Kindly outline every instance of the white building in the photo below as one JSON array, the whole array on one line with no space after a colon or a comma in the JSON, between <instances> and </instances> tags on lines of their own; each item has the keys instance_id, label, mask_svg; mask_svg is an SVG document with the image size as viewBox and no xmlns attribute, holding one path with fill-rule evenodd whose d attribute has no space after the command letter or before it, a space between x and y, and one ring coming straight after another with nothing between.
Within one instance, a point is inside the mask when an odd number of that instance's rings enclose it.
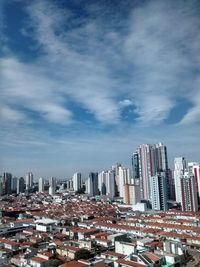
<instances>
[{"instance_id":1,"label":"white building","mask_svg":"<svg viewBox=\"0 0 200 267\"><path fill-rule=\"evenodd\" d=\"M184 172L186 168L186 159L185 161L184 157L178 157L174 159L174 178L175 188L176 202L181 203L181 178L184 174Z\"/></svg>"},{"instance_id":2,"label":"white building","mask_svg":"<svg viewBox=\"0 0 200 267\"><path fill-rule=\"evenodd\" d=\"M115 195L115 175L114 171L110 170L108 171L102 171L102 172L98 174L98 183L99 191L101 195L106 195L110 197L114 197Z\"/></svg>"},{"instance_id":3,"label":"white building","mask_svg":"<svg viewBox=\"0 0 200 267\"><path fill-rule=\"evenodd\" d=\"M50 195L54 195L56 190L56 178L52 177L49 179L49 193Z\"/></svg>"},{"instance_id":4,"label":"white building","mask_svg":"<svg viewBox=\"0 0 200 267\"><path fill-rule=\"evenodd\" d=\"M86 181L86 191L89 195L94 196L99 195L98 184L98 173L90 172L87 180Z\"/></svg>"},{"instance_id":5,"label":"white building","mask_svg":"<svg viewBox=\"0 0 200 267\"><path fill-rule=\"evenodd\" d=\"M46 218L42 218L44 219L37 220L36 223L36 231L48 232L52 232L54 230L57 223L57 221L55 220L50 219Z\"/></svg>"},{"instance_id":6,"label":"white building","mask_svg":"<svg viewBox=\"0 0 200 267\"><path fill-rule=\"evenodd\" d=\"M119 170L119 195L120 197L124 197L124 185L127 184L131 184L131 170L129 168L121 167L120 165Z\"/></svg>"},{"instance_id":7,"label":"white building","mask_svg":"<svg viewBox=\"0 0 200 267\"><path fill-rule=\"evenodd\" d=\"M26 174L25 182L26 186L26 190L32 189L33 185L33 176L32 172L30 172Z\"/></svg>"},{"instance_id":8,"label":"white building","mask_svg":"<svg viewBox=\"0 0 200 267\"><path fill-rule=\"evenodd\" d=\"M81 177L81 173L78 173L78 172L74 174L72 179L73 183L73 187L74 191L76 191L80 189L81 189L82 185Z\"/></svg>"},{"instance_id":9,"label":"white building","mask_svg":"<svg viewBox=\"0 0 200 267\"><path fill-rule=\"evenodd\" d=\"M40 177L38 183L38 191L40 192L44 192L44 178L42 177Z\"/></svg>"},{"instance_id":10,"label":"white building","mask_svg":"<svg viewBox=\"0 0 200 267\"><path fill-rule=\"evenodd\" d=\"M138 147L137 151L133 154L132 158L133 176L134 179L140 179L141 198L147 200L151 200L150 178L150 177L155 175L158 172L163 171L167 171L168 169L168 165L167 150L166 146L161 143L157 144L153 144L155 145L147 144L142 144Z\"/></svg>"}]
</instances>

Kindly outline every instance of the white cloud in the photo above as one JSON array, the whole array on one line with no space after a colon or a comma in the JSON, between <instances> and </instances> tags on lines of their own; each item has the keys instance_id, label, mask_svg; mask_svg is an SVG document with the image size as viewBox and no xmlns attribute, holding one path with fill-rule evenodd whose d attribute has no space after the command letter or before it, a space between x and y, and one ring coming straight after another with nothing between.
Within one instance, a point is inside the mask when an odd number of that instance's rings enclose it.
<instances>
[{"instance_id":1,"label":"white cloud","mask_svg":"<svg viewBox=\"0 0 200 267\"><path fill-rule=\"evenodd\" d=\"M10 121L8 120L19 122L24 122L26 119L25 113L24 115L23 112L21 112L15 109L8 107L10 106L1 105L0 110L0 119L6 121Z\"/></svg>"},{"instance_id":2,"label":"white cloud","mask_svg":"<svg viewBox=\"0 0 200 267\"><path fill-rule=\"evenodd\" d=\"M138 116L138 121L143 124L160 123L166 119L172 109L177 103L176 99L181 97L193 101L189 90L193 90L193 69L197 67L199 40L199 21L194 12L195 1L183 6L178 0L174 5L170 2L151 1L134 8L129 19L120 23L129 30L125 34L113 28L106 27L106 22L89 17L85 19L77 18L70 9L61 9L52 3L45 1L34 1L26 5L26 11L31 19L23 31L37 42L36 48L40 50L40 56L31 63L24 63L12 58L3 60L5 84L5 88L9 86L8 95L29 100L32 109L40 112L47 119L62 122L62 117L66 121L71 119L72 115L67 108L63 106L63 102L72 101L89 111L98 121L106 123L119 123L122 110L129 104L126 99L132 101ZM50 110L45 114L40 107L43 101L46 106L57 107L58 114L52 118ZM120 72L125 72L126 78ZM189 116L196 116L192 112ZM125 101L119 101L125 97ZM65 112L61 112L64 108Z\"/></svg>"},{"instance_id":3,"label":"white cloud","mask_svg":"<svg viewBox=\"0 0 200 267\"><path fill-rule=\"evenodd\" d=\"M126 99L119 101L119 105L122 107L127 107L133 105L133 102L129 99Z\"/></svg>"},{"instance_id":4,"label":"white cloud","mask_svg":"<svg viewBox=\"0 0 200 267\"><path fill-rule=\"evenodd\" d=\"M21 62L14 58L5 58L0 60L2 68L2 73L1 86L1 102L9 105L9 115L3 111L1 116L5 116L8 119L12 119L20 115L25 117L25 111L16 111L14 106L18 106L19 109L31 110L37 112L42 117L46 119L51 122L59 123L64 124L68 124L71 120L72 114L67 108L63 107L63 98L57 92L59 84L50 78L39 70L39 65L35 65Z\"/></svg>"},{"instance_id":5,"label":"white cloud","mask_svg":"<svg viewBox=\"0 0 200 267\"><path fill-rule=\"evenodd\" d=\"M55 2L40 0L27 2L25 10L28 15L25 28L21 30L28 38L32 38L31 48L37 57L24 61L7 48L5 54L0 60L1 68L1 81L0 85L1 93L0 103L1 107L1 119L0 140L3 145L4 165L8 170L11 163L17 170L34 166L47 173L53 173L54 163L58 165L58 173L65 169L69 172L77 168L79 163L86 168L94 166L100 168L112 164L116 161L124 161L129 164L129 156L140 143L154 143L162 141L169 146L169 153L171 157L181 155L188 157L192 154L194 159L198 160L199 130L198 124L200 115L200 103L198 74L200 58L199 50L200 46L200 36L199 31L200 21L195 8L195 1L186 2L178 1L151 1L139 4L130 11L130 15L125 19L119 17L117 26L111 23L113 17L112 10L106 9L108 20L101 19L102 9L94 8L99 15L95 17L89 15L85 18L79 18L70 10L59 9ZM165 121L179 100L180 97L194 106L186 113L180 125L165 125ZM85 121L76 121L76 109L77 105L82 110L93 115L100 123L93 123L85 125ZM137 113L137 119L133 117L134 125L128 117L129 124L122 119L123 109L128 108ZM107 132L103 131L108 128L101 124L116 124ZM51 123L58 123L52 131ZM71 123L75 123L68 127L63 127L63 124L67 126ZM49 165L53 166L50 171Z\"/></svg>"},{"instance_id":6,"label":"white cloud","mask_svg":"<svg viewBox=\"0 0 200 267\"><path fill-rule=\"evenodd\" d=\"M175 99L182 97L190 101L191 97L189 91L194 91L193 87L194 69L199 69L196 59L200 57L197 47L197 43L200 43L200 36L199 31L200 21L198 16L194 11L195 1L192 1L186 5L179 1L173 3L170 1L151 1L133 10L132 16L130 22L129 29L129 33L125 41L125 53L133 69L137 70L135 76L133 71L132 89L131 96L135 99L135 103L139 117L139 121L148 122L156 121L161 122L168 116L169 112L174 106L176 102Z\"/></svg>"}]
</instances>

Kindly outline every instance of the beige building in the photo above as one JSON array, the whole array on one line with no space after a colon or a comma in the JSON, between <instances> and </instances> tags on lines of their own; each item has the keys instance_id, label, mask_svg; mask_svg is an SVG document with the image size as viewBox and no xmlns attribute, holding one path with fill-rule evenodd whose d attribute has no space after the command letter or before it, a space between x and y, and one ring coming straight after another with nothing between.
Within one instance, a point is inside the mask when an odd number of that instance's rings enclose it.
<instances>
[{"instance_id":1,"label":"beige building","mask_svg":"<svg viewBox=\"0 0 200 267\"><path fill-rule=\"evenodd\" d=\"M136 205L139 201L140 203L140 186L138 185L129 184L125 184L124 187L124 203L128 205Z\"/></svg>"}]
</instances>

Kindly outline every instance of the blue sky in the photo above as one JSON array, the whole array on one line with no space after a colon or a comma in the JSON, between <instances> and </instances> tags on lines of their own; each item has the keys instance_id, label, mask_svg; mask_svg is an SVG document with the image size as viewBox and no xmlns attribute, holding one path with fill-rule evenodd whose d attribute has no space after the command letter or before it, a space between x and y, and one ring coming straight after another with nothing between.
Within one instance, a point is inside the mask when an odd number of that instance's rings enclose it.
<instances>
[{"instance_id":1,"label":"blue sky","mask_svg":"<svg viewBox=\"0 0 200 267\"><path fill-rule=\"evenodd\" d=\"M0 138L1 142L0 171L9 171L19 176L31 170L37 176L55 176L60 178L69 177L76 171L82 171L86 175L88 171L97 171L108 168L116 162L120 162L129 167L131 155L139 144L162 142L167 145L171 168L174 156L184 156L189 160L200 161L200 26L200 1L168 1L114 0L110 1L76 0L71 1L57 0L12 0L1 2L1 18L0 22L1 40L0 62L1 66L0 79Z\"/></svg>"}]
</instances>

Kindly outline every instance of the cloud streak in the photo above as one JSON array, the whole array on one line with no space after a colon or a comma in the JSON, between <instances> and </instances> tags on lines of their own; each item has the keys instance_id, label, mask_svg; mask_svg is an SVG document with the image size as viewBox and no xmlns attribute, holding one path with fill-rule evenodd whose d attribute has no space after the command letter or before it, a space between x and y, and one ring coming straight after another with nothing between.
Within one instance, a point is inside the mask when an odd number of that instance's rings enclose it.
<instances>
[{"instance_id":1,"label":"cloud streak","mask_svg":"<svg viewBox=\"0 0 200 267\"><path fill-rule=\"evenodd\" d=\"M10 1L23 9L24 14L17 38L24 40L29 44L30 55L25 48L23 51L12 50L10 43L13 36L7 37L9 30L4 33L4 53L0 57L1 70L0 75L1 81L0 85L1 95L0 99L1 141L5 148L22 147L22 154L27 152L27 148L33 148L36 154L44 150L45 157L49 159L45 152L58 151L65 157L63 149L69 150L73 155L73 149L88 158L95 153L95 149L99 151L99 156L94 159L105 158L104 151L111 157L106 159L110 162L122 151L124 157L126 151L134 150L140 142L157 142L156 138L171 143L175 146L175 141L179 143L179 147L185 147L185 153L193 150L196 156L196 146L191 144L188 136L195 135L195 143L200 144L195 132L200 116L200 53L200 21L199 16L200 6L198 1L141 1L137 2L126 0L124 5L120 0L119 8L114 8L112 2L106 1L80 4L82 9L74 3L70 5L55 1L37 0L32 2L20 1ZM173 112L181 101L189 103L192 108L182 110L183 115L175 126L170 120L170 116L177 117ZM74 151L74 162L81 158ZM176 137L185 130L182 140ZM130 148L127 140L135 139ZM173 155L177 154L174 147ZM103 139L97 142L96 138ZM185 145L186 141L190 146Z\"/></svg>"}]
</instances>

